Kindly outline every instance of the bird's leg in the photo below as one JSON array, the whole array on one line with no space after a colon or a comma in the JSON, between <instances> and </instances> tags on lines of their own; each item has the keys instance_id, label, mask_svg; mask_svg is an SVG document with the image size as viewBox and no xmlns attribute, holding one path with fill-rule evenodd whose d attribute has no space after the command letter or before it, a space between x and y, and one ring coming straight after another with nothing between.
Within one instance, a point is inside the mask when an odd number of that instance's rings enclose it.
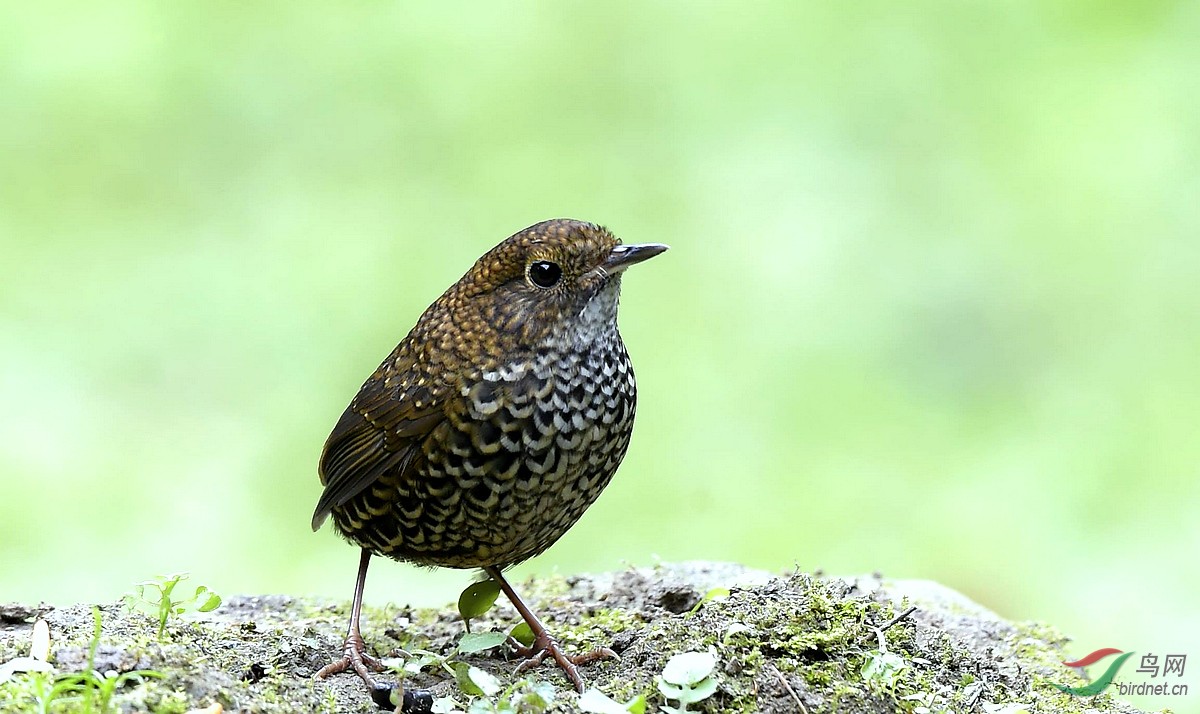
<instances>
[{"instance_id":1,"label":"bird's leg","mask_svg":"<svg viewBox=\"0 0 1200 714\"><path fill-rule=\"evenodd\" d=\"M585 688L583 680L578 670L578 666L602 659L619 657L610 648L601 648L578 655L572 656L566 654L556 640L551 637L544 625L531 610L503 576L499 568L494 566L484 567L485 572L496 581L535 635L532 647L518 647L518 654L527 658L514 670L517 674L539 665L550 655L563 671L579 693L583 693Z\"/></svg>"},{"instance_id":2,"label":"bird's leg","mask_svg":"<svg viewBox=\"0 0 1200 714\"><path fill-rule=\"evenodd\" d=\"M351 669L373 690L381 687L367 668L379 672L387 669L379 660L364 652L364 644L360 631L360 614L367 571L372 552L364 548L362 551L352 604L352 612L347 636L344 643L342 657L319 670L314 677L322 678Z\"/></svg>"}]
</instances>

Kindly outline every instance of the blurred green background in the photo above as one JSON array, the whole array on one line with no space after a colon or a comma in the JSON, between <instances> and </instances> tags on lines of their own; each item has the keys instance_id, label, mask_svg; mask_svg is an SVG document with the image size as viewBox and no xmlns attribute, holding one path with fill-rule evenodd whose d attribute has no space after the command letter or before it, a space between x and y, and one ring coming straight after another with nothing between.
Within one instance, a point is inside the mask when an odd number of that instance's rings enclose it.
<instances>
[{"instance_id":1,"label":"blurred green background","mask_svg":"<svg viewBox=\"0 0 1200 714\"><path fill-rule=\"evenodd\" d=\"M1200 424L1200 4L1181 2L1025 2L420 4L390 3L7 3L0 8L0 544L0 600L111 600L152 575L184 570L221 592L350 595L357 553L329 531L309 532L320 446L348 400L429 303L498 240L538 220L565 215L604 223L629 242L667 242L673 251L626 277L621 321L641 386L638 426L625 464L602 499L556 547L518 572L605 570L663 559L730 559L758 567L938 579L1009 617L1048 620L1079 639L1071 650L1198 651ZM376 562L367 600L439 604L453 600L470 575Z\"/></svg>"}]
</instances>

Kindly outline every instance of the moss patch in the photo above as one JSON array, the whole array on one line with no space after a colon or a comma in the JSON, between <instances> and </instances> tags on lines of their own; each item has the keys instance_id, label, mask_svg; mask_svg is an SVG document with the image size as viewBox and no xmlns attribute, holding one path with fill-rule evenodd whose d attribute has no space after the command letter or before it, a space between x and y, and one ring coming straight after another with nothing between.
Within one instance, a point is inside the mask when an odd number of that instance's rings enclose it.
<instances>
[{"instance_id":1,"label":"moss patch","mask_svg":"<svg viewBox=\"0 0 1200 714\"><path fill-rule=\"evenodd\" d=\"M1047 625L1009 623L936 584L818 578L803 574L774 578L728 565L684 564L590 576L545 578L519 587L568 651L610 646L621 658L589 665L582 670L587 681L618 701L647 694L652 710L665 703L654 683L670 655L688 651L712 651L718 657L718 693L698 705L702 711L769 712L808 712L898 712L983 711L1016 704L1030 712L1136 712L1108 695L1082 700L1063 694L1047 683L1070 677L1060 664L1066 639ZM181 713L218 702L229 712L377 712L360 680L349 674L313 681L312 674L340 653L349 604L273 597L231 597L215 612L170 624L165 643L154 641L156 623L119 605L106 606L95 668L104 672L157 671L163 677L131 682L116 692L114 710ZM364 610L363 629L369 651L387 658L416 650L450 654L463 630L453 604L436 611L394 606ZM84 670L92 634L91 608L79 606L43 612L52 634L51 660L60 674ZM38 711L54 675L18 673L0 685L0 711ZM27 654L36 609L16 610L0 624L0 663ZM507 693L510 698L526 697L538 680L554 685L556 695L548 710L577 712L576 697L559 671L546 667L524 675L531 680ZM435 663L418 673L405 673L405 686L468 702L451 677ZM458 658L494 675L506 686L514 681L515 662L499 649ZM503 598L499 606L473 622L473 631L507 631L520 620ZM703 600L713 587L729 588L729 596ZM78 701L51 711L81 711ZM910 606L917 609L893 624Z\"/></svg>"}]
</instances>

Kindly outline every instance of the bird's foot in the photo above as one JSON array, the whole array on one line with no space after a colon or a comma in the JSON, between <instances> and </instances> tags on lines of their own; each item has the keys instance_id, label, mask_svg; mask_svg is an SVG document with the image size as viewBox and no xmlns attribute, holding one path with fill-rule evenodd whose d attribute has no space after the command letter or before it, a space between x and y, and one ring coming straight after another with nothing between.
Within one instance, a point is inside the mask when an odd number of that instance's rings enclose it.
<instances>
[{"instance_id":1,"label":"bird's foot","mask_svg":"<svg viewBox=\"0 0 1200 714\"><path fill-rule=\"evenodd\" d=\"M510 637L517 655L525 658L516 668L514 673L519 674L542 664L547 657L551 657L557 666L562 669L579 693L584 693L585 684L578 670L578 666L604 659L619 659L618 655L612 650L606 647L593 650L577 655L567 655L557 641L548 635L544 634L535 639L532 647L527 647Z\"/></svg>"},{"instance_id":2,"label":"bird's foot","mask_svg":"<svg viewBox=\"0 0 1200 714\"><path fill-rule=\"evenodd\" d=\"M319 670L314 677L320 679L352 669L373 690L381 687L370 671L382 672L387 669L380 660L364 652L364 643L360 635L352 634L347 637L344 643L342 657Z\"/></svg>"}]
</instances>

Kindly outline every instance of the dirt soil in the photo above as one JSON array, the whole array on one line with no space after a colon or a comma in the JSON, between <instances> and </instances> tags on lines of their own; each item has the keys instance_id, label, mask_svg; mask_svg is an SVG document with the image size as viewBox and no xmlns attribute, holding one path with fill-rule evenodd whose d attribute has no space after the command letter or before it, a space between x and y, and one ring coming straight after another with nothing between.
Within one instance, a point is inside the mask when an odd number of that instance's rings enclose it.
<instances>
[{"instance_id":1,"label":"dirt soil","mask_svg":"<svg viewBox=\"0 0 1200 714\"><path fill-rule=\"evenodd\" d=\"M621 658L589 664L581 670L588 683L621 703L644 694L651 712L676 703L662 696L655 683L670 656L685 652L709 652L716 656L716 692L689 710L713 712L878 712L1016 714L1024 712L1138 712L1107 693L1085 699L1062 693L1050 683L1079 686L1087 682L1063 666L1067 639L1046 625L1008 622L954 592L931 582L770 574L727 564L685 563L601 574L535 579L518 587L569 652L610 646ZM115 691L107 712L380 712L363 683L351 673L315 681L313 674L340 653L350 604L277 595L227 597L217 611L171 619L161 643L156 636L158 622L119 603L101 606L102 630L92 667L103 676L148 669L161 676L132 677ZM368 651L386 658L395 669L379 676L393 685L402 676L411 706L437 711L504 712L581 711L579 700L561 673L548 665L516 676L517 660L502 646L469 655L452 654L465 628L454 604L438 610L391 606L364 610L363 631ZM106 711L94 694L51 697L50 684L87 669L94 624L92 607L0 606L0 712ZM451 672L458 661L494 674L502 688L490 697L466 694ZM49 624L51 673L23 672L38 618ZM472 632L509 631L520 619L503 597L493 610L472 622Z\"/></svg>"}]
</instances>

